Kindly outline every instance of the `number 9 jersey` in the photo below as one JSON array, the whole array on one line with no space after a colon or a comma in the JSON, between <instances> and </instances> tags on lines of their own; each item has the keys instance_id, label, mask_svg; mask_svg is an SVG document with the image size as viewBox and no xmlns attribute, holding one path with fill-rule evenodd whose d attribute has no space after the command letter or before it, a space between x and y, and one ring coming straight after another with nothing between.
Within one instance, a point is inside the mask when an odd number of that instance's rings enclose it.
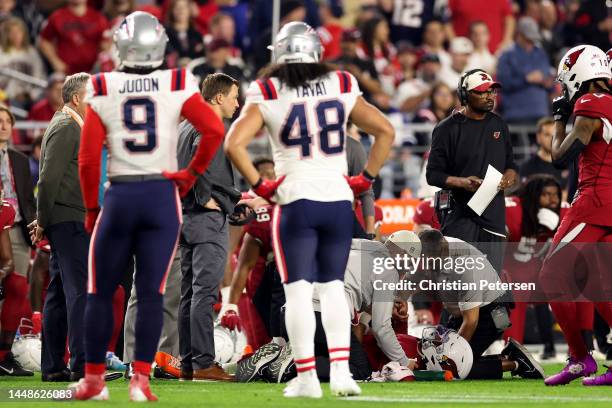
<instances>
[{"instance_id":1,"label":"number 9 jersey","mask_svg":"<svg viewBox=\"0 0 612 408\"><path fill-rule=\"evenodd\" d=\"M146 75L131 74L122 72L112 72L94 75L88 83L86 101L100 118L106 129L106 141L109 153L108 160L108 176L156 174L160 174L163 170L176 171L178 167L176 154L178 137L178 125L180 121L183 105L190 97L199 92L197 81L191 73L183 68L173 70L157 70Z\"/></svg>"},{"instance_id":2,"label":"number 9 jersey","mask_svg":"<svg viewBox=\"0 0 612 408\"><path fill-rule=\"evenodd\" d=\"M334 71L296 88L290 88L281 84L277 78L259 79L250 84L246 97L246 104L257 104L269 133L277 177L287 176L277 189L277 203L283 205L302 199L324 202L353 200L353 193L344 177L348 171L345 147L346 143L346 123L360 93L356 79L350 74L343 71Z\"/></svg>"}]
</instances>

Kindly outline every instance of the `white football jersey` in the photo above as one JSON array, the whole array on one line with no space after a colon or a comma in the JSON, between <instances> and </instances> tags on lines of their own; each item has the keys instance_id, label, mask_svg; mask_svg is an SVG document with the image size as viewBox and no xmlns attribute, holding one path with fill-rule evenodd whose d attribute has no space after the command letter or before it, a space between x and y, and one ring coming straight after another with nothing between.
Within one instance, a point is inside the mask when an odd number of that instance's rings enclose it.
<instances>
[{"instance_id":1,"label":"white football jersey","mask_svg":"<svg viewBox=\"0 0 612 408\"><path fill-rule=\"evenodd\" d=\"M295 89L282 86L277 78L263 79L252 82L246 94L246 104L253 103L258 104L269 134L277 177L287 176L277 190L277 203L287 204L300 199L305 199L323 202L353 200L353 193L344 177L348 173L345 147L346 143L346 124L357 98L361 94L356 79L349 73L342 71L335 71L310 82L306 85Z\"/></svg>"},{"instance_id":2,"label":"white football jersey","mask_svg":"<svg viewBox=\"0 0 612 408\"><path fill-rule=\"evenodd\" d=\"M184 69L158 70L146 75L131 74L120 72L113 72L94 75L87 85L87 101L91 107L99 116L106 129L106 141L108 149L108 176L159 174L164 170L173 171L178 170L177 155L178 127L184 102L199 91L196 79L190 72Z\"/></svg>"}]
</instances>

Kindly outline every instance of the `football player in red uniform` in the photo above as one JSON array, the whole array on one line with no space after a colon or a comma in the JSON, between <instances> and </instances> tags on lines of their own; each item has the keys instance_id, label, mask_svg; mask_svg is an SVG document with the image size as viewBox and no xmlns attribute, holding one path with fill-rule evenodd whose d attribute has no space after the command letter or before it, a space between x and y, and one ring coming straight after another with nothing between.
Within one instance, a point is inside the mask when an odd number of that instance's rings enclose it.
<instances>
[{"instance_id":1,"label":"football player in red uniform","mask_svg":"<svg viewBox=\"0 0 612 408\"><path fill-rule=\"evenodd\" d=\"M612 89L609 83L612 77L606 54L598 48L590 45L580 45L569 50L561 60L558 71L558 78L564 89L564 95L553 102L553 114L557 123L552 149L553 162L560 165L577 159L579 168L578 191L553 240L551 251L544 264L541 274L543 287L551 302L551 307L569 345L570 357L568 364L561 372L544 380L547 385L563 385L577 378L597 373L597 364L586 348L576 316L576 302L566 302L569 293L577 299L583 293L576 286L574 274L586 269L587 285L600 291L595 307L611 327L612 325L612 302L607 301L612 290L611 280L601 276L609 269L595 266L598 261L605 261L605 251L593 251L596 243L612 243L612 156L610 152L610 142L612 138ZM583 385L612 385L612 368L599 377L583 378ZM566 134L566 122L572 113L576 117L571 133Z\"/></svg>"}]
</instances>

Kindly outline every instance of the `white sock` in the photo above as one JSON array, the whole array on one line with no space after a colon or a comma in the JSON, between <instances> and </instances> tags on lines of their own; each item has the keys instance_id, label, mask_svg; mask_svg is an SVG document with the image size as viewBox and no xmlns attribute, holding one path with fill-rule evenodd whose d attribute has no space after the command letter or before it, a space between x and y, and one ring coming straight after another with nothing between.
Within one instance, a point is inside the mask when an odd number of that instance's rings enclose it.
<instances>
[{"instance_id":1,"label":"white sock","mask_svg":"<svg viewBox=\"0 0 612 408\"><path fill-rule=\"evenodd\" d=\"M335 280L327 283L315 283L319 294L321 309L322 321L326 336L328 346L330 362L331 365L341 371L350 369L348 363L350 351L351 315L345 295L343 282L339 280Z\"/></svg>"},{"instance_id":2,"label":"white sock","mask_svg":"<svg viewBox=\"0 0 612 408\"><path fill-rule=\"evenodd\" d=\"M314 371L315 367L314 344L314 337L316 328L316 324L312 301L313 287L312 283L302 280L284 285L286 300L285 322L290 344L299 377L310 371Z\"/></svg>"}]
</instances>

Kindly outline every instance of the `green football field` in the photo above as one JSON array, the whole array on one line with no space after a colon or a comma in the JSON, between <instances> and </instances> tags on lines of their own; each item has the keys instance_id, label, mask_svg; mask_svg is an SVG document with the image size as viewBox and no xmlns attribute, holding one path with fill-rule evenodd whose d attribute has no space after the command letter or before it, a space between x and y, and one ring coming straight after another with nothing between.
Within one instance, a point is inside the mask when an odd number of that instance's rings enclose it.
<instances>
[{"instance_id":1,"label":"green football field","mask_svg":"<svg viewBox=\"0 0 612 408\"><path fill-rule=\"evenodd\" d=\"M612 387L584 387L577 381L567 386L551 388L544 386L543 382L514 379L508 378L498 381L413 382L409 383L370 383L362 384L362 396L341 399L330 396L327 385L324 385L324 396L321 400L299 399L286 399L282 397L283 384L252 383L248 384L206 383L189 383L174 381L153 380L153 389L160 399L158 405L166 407L180 407L184 408L196 406L209 408L230 407L246 408L295 407L376 407L381 408L398 406L433 407L467 407L471 406L486 407L580 407L585 408L612 407ZM50 401L10 403L7 397L7 389L30 389L53 388L46 383L42 383L36 378L16 381L3 376L0 380L0 407L52 406L71 405L119 406L128 404L127 382L121 379L109 383L110 397L109 402L54 402ZM546 366L547 375L561 368L561 364Z\"/></svg>"}]
</instances>

